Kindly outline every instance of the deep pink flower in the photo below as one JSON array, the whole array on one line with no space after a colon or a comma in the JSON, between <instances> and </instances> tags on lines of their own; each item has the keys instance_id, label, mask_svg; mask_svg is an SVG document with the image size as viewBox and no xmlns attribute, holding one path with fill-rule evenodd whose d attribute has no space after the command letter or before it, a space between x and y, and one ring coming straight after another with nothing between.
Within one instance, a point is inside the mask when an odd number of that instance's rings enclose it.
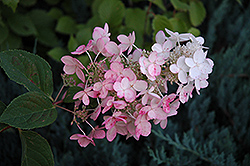
<instances>
[{"instance_id":1,"label":"deep pink flower","mask_svg":"<svg viewBox=\"0 0 250 166\"><path fill-rule=\"evenodd\" d=\"M70 139L71 140L78 140L78 142L81 147L85 147L90 143L92 143L95 147L95 144L93 140L91 140L93 139L85 135L79 134L75 134L71 136Z\"/></svg>"},{"instance_id":2,"label":"deep pink flower","mask_svg":"<svg viewBox=\"0 0 250 166\"><path fill-rule=\"evenodd\" d=\"M84 69L84 67L80 61L75 58L74 58L70 56L63 56L61 59L61 61L65 64L63 69L65 73L71 75L75 73L76 73L79 79L83 82L85 82L85 77L83 71L80 69Z\"/></svg>"},{"instance_id":3,"label":"deep pink flower","mask_svg":"<svg viewBox=\"0 0 250 166\"><path fill-rule=\"evenodd\" d=\"M77 48L76 51L71 52L71 54L75 54L79 55L87 51L92 48L93 44L93 40L90 40L86 47L84 46L86 45L82 45Z\"/></svg>"},{"instance_id":4,"label":"deep pink flower","mask_svg":"<svg viewBox=\"0 0 250 166\"><path fill-rule=\"evenodd\" d=\"M105 131L101 129L103 128L99 128L99 126L96 126L95 129L92 130L88 136L90 137L88 138L102 139L105 137Z\"/></svg>"},{"instance_id":5,"label":"deep pink flower","mask_svg":"<svg viewBox=\"0 0 250 166\"><path fill-rule=\"evenodd\" d=\"M83 104L88 105L89 105L89 96L93 98L97 98L98 92L94 91L92 91L93 87L89 87L87 88L82 91L80 91L74 95L73 99L76 100L74 99L78 99L82 100Z\"/></svg>"},{"instance_id":6,"label":"deep pink flower","mask_svg":"<svg viewBox=\"0 0 250 166\"><path fill-rule=\"evenodd\" d=\"M113 90L113 84L111 80L107 79L102 82L98 82L94 84L93 89L93 90L98 92L100 93L98 97L102 98L106 98L107 94L108 94L108 90Z\"/></svg>"}]
</instances>

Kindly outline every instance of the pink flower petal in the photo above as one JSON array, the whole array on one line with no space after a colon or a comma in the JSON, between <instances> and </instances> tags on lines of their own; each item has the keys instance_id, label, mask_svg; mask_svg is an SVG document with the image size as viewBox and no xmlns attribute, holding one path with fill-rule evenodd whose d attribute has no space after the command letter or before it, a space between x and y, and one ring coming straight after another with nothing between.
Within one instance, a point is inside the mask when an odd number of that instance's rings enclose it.
<instances>
[{"instance_id":1,"label":"pink flower petal","mask_svg":"<svg viewBox=\"0 0 250 166\"><path fill-rule=\"evenodd\" d=\"M82 101L84 105L89 105L89 101L90 103L88 95L85 93L82 97Z\"/></svg>"},{"instance_id":2,"label":"pink flower petal","mask_svg":"<svg viewBox=\"0 0 250 166\"><path fill-rule=\"evenodd\" d=\"M85 93L84 91L80 91L76 93L73 97L74 100L82 97Z\"/></svg>"},{"instance_id":3,"label":"pink flower petal","mask_svg":"<svg viewBox=\"0 0 250 166\"><path fill-rule=\"evenodd\" d=\"M151 76L156 76L160 75L161 71L161 67L160 66L155 64L151 64L150 66L149 64L148 71Z\"/></svg>"},{"instance_id":4,"label":"pink flower petal","mask_svg":"<svg viewBox=\"0 0 250 166\"><path fill-rule=\"evenodd\" d=\"M126 91L125 89L124 96L125 100L128 102L133 102L135 100L136 96L136 92L135 91L131 89L127 89Z\"/></svg>"},{"instance_id":5,"label":"pink flower petal","mask_svg":"<svg viewBox=\"0 0 250 166\"><path fill-rule=\"evenodd\" d=\"M79 79L83 82L85 82L85 77L83 71L79 68L77 66L76 70L76 74Z\"/></svg>"},{"instance_id":6,"label":"pink flower petal","mask_svg":"<svg viewBox=\"0 0 250 166\"><path fill-rule=\"evenodd\" d=\"M107 131L107 136L106 136L108 141L111 141L109 142L113 141L116 136L117 132L115 127L113 127Z\"/></svg>"},{"instance_id":7,"label":"pink flower petal","mask_svg":"<svg viewBox=\"0 0 250 166\"><path fill-rule=\"evenodd\" d=\"M151 125L148 121L144 121L139 124L138 125L136 128L136 133L139 133L143 136L148 136L151 132Z\"/></svg>"},{"instance_id":8,"label":"pink flower petal","mask_svg":"<svg viewBox=\"0 0 250 166\"><path fill-rule=\"evenodd\" d=\"M63 56L61 59L62 62L66 65L74 65L75 64L73 58L74 57L68 56Z\"/></svg>"},{"instance_id":9,"label":"pink flower petal","mask_svg":"<svg viewBox=\"0 0 250 166\"><path fill-rule=\"evenodd\" d=\"M76 66L69 65L65 65L63 69L63 71L67 74L71 75L75 73L76 69Z\"/></svg>"}]
</instances>

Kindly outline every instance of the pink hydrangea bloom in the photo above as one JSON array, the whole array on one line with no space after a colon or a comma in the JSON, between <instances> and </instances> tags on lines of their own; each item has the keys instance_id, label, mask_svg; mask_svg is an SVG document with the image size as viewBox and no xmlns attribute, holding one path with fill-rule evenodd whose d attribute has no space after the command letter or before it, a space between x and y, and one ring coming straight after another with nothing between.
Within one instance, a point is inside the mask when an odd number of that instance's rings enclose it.
<instances>
[{"instance_id":1,"label":"pink hydrangea bloom","mask_svg":"<svg viewBox=\"0 0 250 166\"><path fill-rule=\"evenodd\" d=\"M89 101L89 96L93 98L97 98L97 96L98 92L94 91L92 91L93 87L89 87L87 88L86 88L82 91L77 92L74 96L73 99L76 100L74 99L78 99L82 100L83 104L88 105L89 105L90 99Z\"/></svg>"},{"instance_id":2,"label":"pink hydrangea bloom","mask_svg":"<svg viewBox=\"0 0 250 166\"><path fill-rule=\"evenodd\" d=\"M84 67L80 61L75 58L74 58L70 56L63 56L61 59L61 61L65 64L63 69L65 73L71 75L75 73L76 73L79 79L83 82L85 82L85 77L83 71L81 70L85 68Z\"/></svg>"},{"instance_id":3,"label":"pink hydrangea bloom","mask_svg":"<svg viewBox=\"0 0 250 166\"><path fill-rule=\"evenodd\" d=\"M121 134L122 135L126 135L127 133L126 125L127 121L126 122L127 116L123 114L121 113L123 112L118 111L112 114L114 115L111 116L106 116L104 117L105 121L102 123L105 124L105 128L109 131L107 131L107 136L106 136L108 140L109 141L111 142L115 138L117 133Z\"/></svg>"},{"instance_id":4,"label":"pink hydrangea bloom","mask_svg":"<svg viewBox=\"0 0 250 166\"><path fill-rule=\"evenodd\" d=\"M176 64L174 64L170 65L170 71L175 74L179 73L178 74L178 78L181 83L184 84L188 82L187 72L189 71L189 67L186 65L185 60L186 58L184 56L180 56L182 57L179 57Z\"/></svg>"},{"instance_id":5,"label":"pink hydrangea bloom","mask_svg":"<svg viewBox=\"0 0 250 166\"><path fill-rule=\"evenodd\" d=\"M172 48L172 42L169 40L165 41L163 44L157 43L156 43L152 46L152 50L157 52L160 56L164 57L164 59L167 59L169 57L170 51Z\"/></svg>"},{"instance_id":6,"label":"pink hydrangea bloom","mask_svg":"<svg viewBox=\"0 0 250 166\"><path fill-rule=\"evenodd\" d=\"M154 81L156 78L156 76L160 75L161 71L161 65L165 63L165 61L163 57L162 56L158 56L157 52L151 52L148 58L144 57L144 56L139 59L140 68L142 73L146 75L150 80Z\"/></svg>"},{"instance_id":7,"label":"pink hydrangea bloom","mask_svg":"<svg viewBox=\"0 0 250 166\"><path fill-rule=\"evenodd\" d=\"M179 94L179 100L182 101L180 102L184 104L185 103L188 101L189 97L192 98L192 92L194 88L194 86L190 83L184 86L182 84L180 85L179 86L177 90L177 94Z\"/></svg>"},{"instance_id":8,"label":"pink hydrangea bloom","mask_svg":"<svg viewBox=\"0 0 250 166\"><path fill-rule=\"evenodd\" d=\"M137 96L137 97L141 95L143 95L142 100L142 104L145 105L146 105L149 99L153 100L151 99L156 98L161 99L161 98L158 94L154 93L153 92L155 88L156 87L152 86L147 90L146 89L141 91Z\"/></svg>"},{"instance_id":9,"label":"pink hydrangea bloom","mask_svg":"<svg viewBox=\"0 0 250 166\"><path fill-rule=\"evenodd\" d=\"M93 42L91 39L88 44L86 45L88 46L83 45L79 46L76 50L76 51L71 52L71 54L75 54L79 55L87 51L92 48L93 44Z\"/></svg>"},{"instance_id":10,"label":"pink hydrangea bloom","mask_svg":"<svg viewBox=\"0 0 250 166\"><path fill-rule=\"evenodd\" d=\"M99 126L96 126L95 129L92 130L88 136L89 138L102 139L105 137L105 130L104 132L103 128L99 128Z\"/></svg>"},{"instance_id":11,"label":"pink hydrangea bloom","mask_svg":"<svg viewBox=\"0 0 250 166\"><path fill-rule=\"evenodd\" d=\"M111 80L107 79L102 82L96 82L93 87L93 90L97 92L99 92L99 96L98 97L102 98L106 98L106 97L108 94L108 90L111 90L109 91L113 90L113 84Z\"/></svg>"},{"instance_id":12,"label":"pink hydrangea bloom","mask_svg":"<svg viewBox=\"0 0 250 166\"><path fill-rule=\"evenodd\" d=\"M130 82L128 78L126 77L122 79L121 82L118 82L116 81L113 86L114 90L117 92L117 96L120 98L124 97L127 102L133 102L135 100L136 96L136 91L130 86Z\"/></svg>"},{"instance_id":13,"label":"pink hydrangea bloom","mask_svg":"<svg viewBox=\"0 0 250 166\"><path fill-rule=\"evenodd\" d=\"M133 45L135 41L135 34L133 30L132 35L130 32L129 36L121 35L120 35L116 38L122 43L119 45L122 50L122 52L127 50L128 48L128 53L126 54L128 54L132 51Z\"/></svg>"},{"instance_id":14,"label":"pink hydrangea bloom","mask_svg":"<svg viewBox=\"0 0 250 166\"><path fill-rule=\"evenodd\" d=\"M167 95L165 96L162 101L163 109L166 113L169 113L170 111L170 103L176 98L176 94L172 93L173 94Z\"/></svg>"},{"instance_id":15,"label":"pink hydrangea bloom","mask_svg":"<svg viewBox=\"0 0 250 166\"><path fill-rule=\"evenodd\" d=\"M91 140L93 139L85 135L79 134L75 134L71 136L70 139L71 140L78 140L78 142L81 147L85 147L90 143L94 145L95 147L95 144L93 140Z\"/></svg>"},{"instance_id":16,"label":"pink hydrangea bloom","mask_svg":"<svg viewBox=\"0 0 250 166\"><path fill-rule=\"evenodd\" d=\"M142 55L142 50L141 49L138 49L134 50L134 52L128 56L128 59L132 61L133 62L138 62L139 60Z\"/></svg>"}]
</instances>

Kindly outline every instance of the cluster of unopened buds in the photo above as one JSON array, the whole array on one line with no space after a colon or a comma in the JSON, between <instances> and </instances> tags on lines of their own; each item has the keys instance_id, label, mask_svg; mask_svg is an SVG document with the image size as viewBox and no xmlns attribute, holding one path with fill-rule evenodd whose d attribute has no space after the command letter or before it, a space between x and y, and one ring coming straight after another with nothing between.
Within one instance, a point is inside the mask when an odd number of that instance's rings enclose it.
<instances>
[{"instance_id":1,"label":"cluster of unopened buds","mask_svg":"<svg viewBox=\"0 0 250 166\"><path fill-rule=\"evenodd\" d=\"M72 54L76 56L84 53L91 61L88 66L84 66L78 59L71 56L64 56L61 60L64 64L64 72L68 75L76 74L81 81L77 86L83 89L74 95L73 99L76 100L73 121L78 127L82 134L75 134L70 137L71 140L78 140L79 146L86 147L90 142L95 146L94 139L102 139L106 137L108 141L113 141L118 133L127 137L125 138L134 137L137 141L142 136L148 136L151 132L151 124L159 124L163 130L166 126L168 117L175 115L181 103L185 104L192 96L194 88L199 95L200 89L208 87L208 74L210 74L214 65L212 60L206 57L208 48L203 46L204 40L202 37L196 37L189 33L180 34L166 29L167 37L163 31L159 31L155 37L156 43L152 44L151 51L142 50L135 46L135 33L133 32L127 36L122 34L117 37L120 45L110 40L110 36L108 24L105 24L104 28L99 27L95 27L91 39L87 45L80 45ZM87 135L80 126L82 122L91 126L91 132ZM178 85L176 92L168 93L168 86L174 83ZM90 122L99 122L100 126L93 127Z\"/></svg>"}]
</instances>

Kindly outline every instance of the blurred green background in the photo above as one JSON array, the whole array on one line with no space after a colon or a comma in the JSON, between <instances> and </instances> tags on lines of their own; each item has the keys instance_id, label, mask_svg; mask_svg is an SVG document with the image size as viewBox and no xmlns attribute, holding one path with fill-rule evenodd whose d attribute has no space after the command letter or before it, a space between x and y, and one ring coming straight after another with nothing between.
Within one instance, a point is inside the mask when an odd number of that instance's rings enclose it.
<instances>
[{"instance_id":1,"label":"blurred green background","mask_svg":"<svg viewBox=\"0 0 250 166\"><path fill-rule=\"evenodd\" d=\"M111 143L105 140L96 140L96 147L90 145L86 148L80 148L76 141L70 141L69 137L79 130L74 126L69 126L72 118L69 113L59 110L57 120L50 126L35 130L48 140L54 155L55 165L60 166L76 165L80 166L91 165L180 165L226 165L230 166L239 165L250 165L250 78L250 17L250 6L248 0L212 0L208 1L202 0L98 0L91 1L85 0L15 0L1 0L0 5L0 51L17 48L35 53L47 60L51 66L53 71L55 96L62 84L61 76L63 64L59 61L63 55L67 55L81 44L86 44L92 36L92 31L95 26L103 27L105 22L109 23L112 40L117 41L116 36L122 33L126 35L134 30L136 35L136 45L149 50L153 43L156 32L165 28L180 32L190 32L197 36L201 34L205 39L205 46L209 47L208 55L215 63L213 72L210 76L208 88L201 90L201 96L196 95L179 109L179 115L169 118L167 129L163 130L158 126L154 126L153 131L149 137L137 141L130 138L126 141L124 137L118 137ZM0 133L0 166L21 164L21 143L16 129L9 129ZM0 69L0 100L7 105L14 98L27 91L22 87L9 80L2 69ZM89 63L84 57L80 57L84 64ZM66 107L73 107L69 103Z\"/></svg>"}]
</instances>

